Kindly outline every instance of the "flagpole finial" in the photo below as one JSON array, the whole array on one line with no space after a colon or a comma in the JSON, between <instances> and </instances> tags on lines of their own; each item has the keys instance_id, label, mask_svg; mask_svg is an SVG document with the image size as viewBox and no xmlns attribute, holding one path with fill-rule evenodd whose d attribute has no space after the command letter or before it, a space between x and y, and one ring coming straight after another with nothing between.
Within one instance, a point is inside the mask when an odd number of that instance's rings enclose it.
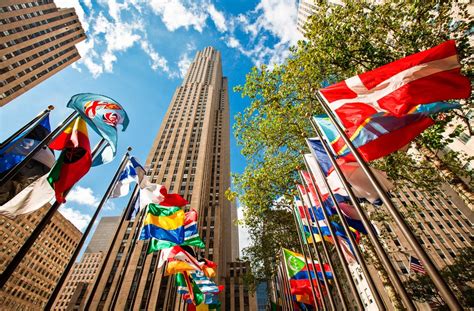
<instances>
[{"instance_id":1,"label":"flagpole finial","mask_svg":"<svg viewBox=\"0 0 474 311\"><path fill-rule=\"evenodd\" d=\"M52 105L50 105L46 108L50 111L51 111L55 109L56 108Z\"/></svg>"},{"instance_id":2,"label":"flagpole finial","mask_svg":"<svg viewBox=\"0 0 474 311\"><path fill-rule=\"evenodd\" d=\"M128 152L132 151L132 147L129 146L127 149Z\"/></svg>"}]
</instances>

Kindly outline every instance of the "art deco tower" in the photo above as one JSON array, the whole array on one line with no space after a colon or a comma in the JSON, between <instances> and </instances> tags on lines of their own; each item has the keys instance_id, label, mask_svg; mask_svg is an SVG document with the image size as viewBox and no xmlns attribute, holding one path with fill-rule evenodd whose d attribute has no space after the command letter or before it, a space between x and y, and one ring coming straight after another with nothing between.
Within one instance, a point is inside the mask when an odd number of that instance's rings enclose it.
<instances>
[{"instance_id":1,"label":"art deco tower","mask_svg":"<svg viewBox=\"0 0 474 311\"><path fill-rule=\"evenodd\" d=\"M208 47L198 53L190 66L182 84L176 90L154 142L146 162L150 169L148 174L152 182L165 185L171 193L179 193L191 203L186 207L196 209L199 214L199 227L201 236L206 245L201 255L219 264L215 283L225 284L228 262L232 261L232 222L231 203L224 198L224 192L230 185L230 137L229 108L227 78L222 76L221 59L220 53L212 47ZM182 303L176 292L173 277L165 276L162 270L157 267L159 253L147 255L147 242L136 240L139 229L139 215L135 221L125 221L119 230L119 234L102 276L92 297L91 309L124 310L179 310Z\"/></svg>"}]
</instances>

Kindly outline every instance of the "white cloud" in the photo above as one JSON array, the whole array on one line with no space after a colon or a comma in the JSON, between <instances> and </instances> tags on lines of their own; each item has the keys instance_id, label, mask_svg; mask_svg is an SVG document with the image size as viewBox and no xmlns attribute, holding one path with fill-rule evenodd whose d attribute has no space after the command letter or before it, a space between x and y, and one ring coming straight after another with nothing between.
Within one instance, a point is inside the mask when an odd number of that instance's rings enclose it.
<instances>
[{"instance_id":1,"label":"white cloud","mask_svg":"<svg viewBox=\"0 0 474 311\"><path fill-rule=\"evenodd\" d=\"M223 13L217 10L213 4L209 4L208 9L209 14L217 29L221 32L225 32L228 30L226 25L226 21Z\"/></svg>"},{"instance_id":2,"label":"white cloud","mask_svg":"<svg viewBox=\"0 0 474 311\"><path fill-rule=\"evenodd\" d=\"M257 20L257 26L270 31L282 41L280 42L295 44L302 36L297 29L296 25L297 17L297 2L293 0L263 0L257 5L256 10L262 12L262 13Z\"/></svg>"},{"instance_id":3,"label":"white cloud","mask_svg":"<svg viewBox=\"0 0 474 311\"><path fill-rule=\"evenodd\" d=\"M193 53L196 48L195 44L193 42L189 42L186 47L186 51L181 55L179 61L178 60L179 77L183 79L189 67L193 60L191 53Z\"/></svg>"},{"instance_id":4,"label":"white cloud","mask_svg":"<svg viewBox=\"0 0 474 311\"><path fill-rule=\"evenodd\" d=\"M167 60L163 57L158 54L147 40L142 40L141 43L141 47L146 54L151 58L152 62L151 68L156 71L160 68L165 72L170 72L169 68L167 64Z\"/></svg>"},{"instance_id":5,"label":"white cloud","mask_svg":"<svg viewBox=\"0 0 474 311\"><path fill-rule=\"evenodd\" d=\"M185 7L184 3L180 0L150 0L148 3L155 14L159 15L168 30L173 31L181 27L187 28L192 27L199 32L202 32L206 22L207 14L197 5L192 3Z\"/></svg>"},{"instance_id":6,"label":"white cloud","mask_svg":"<svg viewBox=\"0 0 474 311\"><path fill-rule=\"evenodd\" d=\"M75 186L69 193L67 197L67 202L73 202L84 205L95 207L99 204L99 200L95 195L92 189L91 188L87 188L80 186Z\"/></svg>"},{"instance_id":7,"label":"white cloud","mask_svg":"<svg viewBox=\"0 0 474 311\"><path fill-rule=\"evenodd\" d=\"M62 206L59 210L59 212L75 226L81 231L83 231L87 226L91 219L91 216L84 214L77 210L64 206Z\"/></svg>"},{"instance_id":8,"label":"white cloud","mask_svg":"<svg viewBox=\"0 0 474 311\"><path fill-rule=\"evenodd\" d=\"M232 48L237 48L241 47L241 45L239 41L234 37L233 36L229 36L226 41L226 45Z\"/></svg>"}]
</instances>

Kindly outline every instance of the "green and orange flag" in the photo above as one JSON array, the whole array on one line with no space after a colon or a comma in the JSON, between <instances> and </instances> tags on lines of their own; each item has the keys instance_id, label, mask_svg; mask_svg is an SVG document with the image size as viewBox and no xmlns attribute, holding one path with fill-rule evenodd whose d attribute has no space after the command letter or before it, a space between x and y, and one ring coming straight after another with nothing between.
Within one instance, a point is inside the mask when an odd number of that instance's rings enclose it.
<instances>
[{"instance_id":1,"label":"green and orange flag","mask_svg":"<svg viewBox=\"0 0 474 311\"><path fill-rule=\"evenodd\" d=\"M48 177L48 181L55 191L56 200L60 203L65 203L64 193L68 190L88 172L91 166L92 160L90 145L86 123L82 118L78 117L70 125L65 128L63 132L50 143L49 148L62 151Z\"/></svg>"}]
</instances>

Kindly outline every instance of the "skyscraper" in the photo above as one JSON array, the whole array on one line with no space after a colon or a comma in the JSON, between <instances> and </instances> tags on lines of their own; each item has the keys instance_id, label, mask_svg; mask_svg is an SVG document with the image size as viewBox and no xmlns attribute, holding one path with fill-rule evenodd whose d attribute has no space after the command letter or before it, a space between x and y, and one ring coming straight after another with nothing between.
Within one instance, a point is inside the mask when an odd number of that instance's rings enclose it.
<instances>
[{"instance_id":1,"label":"skyscraper","mask_svg":"<svg viewBox=\"0 0 474 311\"><path fill-rule=\"evenodd\" d=\"M216 282L223 285L226 281L228 262L234 261L232 247L232 215L230 202L225 199L224 192L230 185L230 134L227 78L222 76L221 54L212 47L208 47L198 52L186 75L182 84L176 90L154 142L146 162L150 168L148 175L152 182L165 185L171 193L179 193L191 203L186 208L198 210L200 234L206 246L199 254L218 264ZM105 266L104 272L96 284L97 288L92 294L90 309L119 309L176 310L184 307L180 297L176 293L174 278L164 275L163 270L157 267L159 253L147 255L148 242L138 240L140 214L135 221L127 221L119 228L117 242L113 245L111 255ZM221 293L221 302L225 304L224 293ZM222 310L231 310L224 305Z\"/></svg>"},{"instance_id":2,"label":"skyscraper","mask_svg":"<svg viewBox=\"0 0 474 311\"><path fill-rule=\"evenodd\" d=\"M74 44L86 39L84 31L73 8L64 9L58 8L52 0L34 0L30 1L14 0L4 0L0 6L0 23L2 27L0 34L0 49L2 49L0 73L2 77L0 84L0 106L4 105L67 66L78 60L80 56Z\"/></svg>"},{"instance_id":3,"label":"skyscraper","mask_svg":"<svg viewBox=\"0 0 474 311\"><path fill-rule=\"evenodd\" d=\"M87 294L90 289L90 285L94 280L100 267L104 258L104 254L107 252L120 220L120 216L114 216L110 217L102 217L99 222L83 256L80 261L75 263L70 272L54 304L54 310L71 310L80 308L83 304Z\"/></svg>"},{"instance_id":4,"label":"skyscraper","mask_svg":"<svg viewBox=\"0 0 474 311\"><path fill-rule=\"evenodd\" d=\"M61 213L57 212L42 233L0 292L0 310L39 310L43 309L64 269L76 247L82 235L80 231L69 221ZM0 268L2 272L48 210L50 206L48 205L30 214L18 216L15 220L0 216L0 250Z\"/></svg>"}]
</instances>

